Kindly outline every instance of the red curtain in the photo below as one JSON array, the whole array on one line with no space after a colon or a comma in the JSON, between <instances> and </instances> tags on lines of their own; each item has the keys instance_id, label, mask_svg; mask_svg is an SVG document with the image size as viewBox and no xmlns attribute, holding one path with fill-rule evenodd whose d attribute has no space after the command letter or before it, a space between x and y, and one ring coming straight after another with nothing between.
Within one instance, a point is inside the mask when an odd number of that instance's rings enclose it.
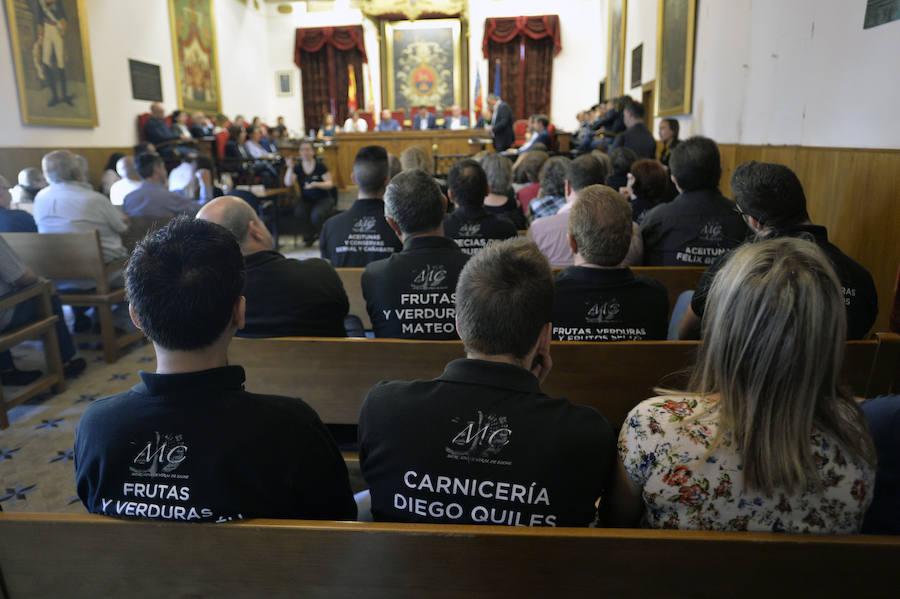
<instances>
[{"instance_id":1,"label":"red curtain","mask_svg":"<svg viewBox=\"0 0 900 599\"><path fill-rule=\"evenodd\" d=\"M357 104L362 107L364 100L362 70L362 63L367 61L362 26L297 28L295 38L295 63L301 70L305 127L317 129L321 126L325 112L333 112L339 125L347 116L349 83L347 79L348 65L353 65L357 83Z\"/></svg>"},{"instance_id":2,"label":"red curtain","mask_svg":"<svg viewBox=\"0 0 900 599\"><path fill-rule=\"evenodd\" d=\"M493 83L496 61L500 60L501 72L501 90L503 98L510 106L516 119L528 118L531 114L540 113L550 115L550 106L553 57L562 50L558 15L544 15L527 17L493 18L486 19L483 41L483 52L489 63L489 82Z\"/></svg>"}]
</instances>

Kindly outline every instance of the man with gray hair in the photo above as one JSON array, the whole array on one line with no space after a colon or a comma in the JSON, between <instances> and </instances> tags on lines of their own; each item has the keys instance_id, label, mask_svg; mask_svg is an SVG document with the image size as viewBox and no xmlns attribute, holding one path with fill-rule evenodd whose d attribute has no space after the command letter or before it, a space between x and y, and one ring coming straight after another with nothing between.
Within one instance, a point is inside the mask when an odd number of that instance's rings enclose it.
<instances>
[{"instance_id":1,"label":"man with gray hair","mask_svg":"<svg viewBox=\"0 0 900 599\"><path fill-rule=\"evenodd\" d=\"M492 244L470 259L461 273L456 290L457 326L467 357L449 362L441 376L430 381L382 382L370 390L361 409L359 427L361 469L370 489L374 520L417 522L538 526L586 526L595 521L597 501L608 488L615 459L615 439L610 425L595 409L547 396L540 387L552 368L550 353L553 282L549 263L532 242L519 238Z\"/></svg>"},{"instance_id":2,"label":"man with gray hair","mask_svg":"<svg viewBox=\"0 0 900 599\"><path fill-rule=\"evenodd\" d=\"M468 258L454 241L443 236L443 220L446 210L446 201L434 179L425 171L414 169L399 174L391 180L385 193L385 219L404 245L402 251L384 259L372 262L367 266L362 276L362 289L376 337L428 339L457 339L455 324L455 290L458 277Z\"/></svg>"},{"instance_id":3,"label":"man with gray hair","mask_svg":"<svg viewBox=\"0 0 900 599\"><path fill-rule=\"evenodd\" d=\"M134 163L134 158L130 156L124 156L117 161L116 166L116 170L121 179L111 185L109 195L111 203L116 206L122 206L126 195L140 187L142 182Z\"/></svg>"},{"instance_id":4,"label":"man with gray hair","mask_svg":"<svg viewBox=\"0 0 900 599\"><path fill-rule=\"evenodd\" d=\"M10 190L11 196L11 204L12 208L33 214L33 204L36 194L42 189L48 185L39 168L29 167L22 170L18 174L18 184Z\"/></svg>"},{"instance_id":5,"label":"man with gray hair","mask_svg":"<svg viewBox=\"0 0 900 599\"><path fill-rule=\"evenodd\" d=\"M581 190L568 215L569 224L567 240L574 258L574 265L564 269L556 276L556 292L553 319L553 339L567 341L666 340L669 301L666 288L656 280L634 274L628 267L621 264L629 250L633 235L630 203L606 185L591 185Z\"/></svg>"},{"instance_id":6,"label":"man with gray hair","mask_svg":"<svg viewBox=\"0 0 900 599\"><path fill-rule=\"evenodd\" d=\"M349 309L349 302L341 281L333 267L325 260L314 258L304 260L288 259L276 251L272 236L249 204L236 196L224 196L207 203L196 217L221 225L230 231L238 241L245 260L246 281L243 293L246 299L246 319L244 328L236 334L243 337L271 337L294 336L345 337L344 321Z\"/></svg>"}]
</instances>

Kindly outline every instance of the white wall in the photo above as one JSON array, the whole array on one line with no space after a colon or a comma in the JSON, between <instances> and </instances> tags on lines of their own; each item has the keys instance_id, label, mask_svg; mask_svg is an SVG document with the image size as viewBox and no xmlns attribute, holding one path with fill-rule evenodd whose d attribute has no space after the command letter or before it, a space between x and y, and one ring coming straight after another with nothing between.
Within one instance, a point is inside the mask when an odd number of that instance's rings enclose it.
<instances>
[{"instance_id":1,"label":"white wall","mask_svg":"<svg viewBox=\"0 0 900 599\"><path fill-rule=\"evenodd\" d=\"M864 0L707 0L698 3L692 116L679 117L684 134L704 134L722 143L887 148L900 148L900 120L893 117L900 92L897 61L900 54L900 20L863 31ZM643 81L655 79L656 0L629 0L626 72L630 74L630 50L642 40L644 44Z\"/></svg>"},{"instance_id":2,"label":"white wall","mask_svg":"<svg viewBox=\"0 0 900 599\"><path fill-rule=\"evenodd\" d=\"M149 108L149 102L132 99L128 58L160 65L164 105L169 110L176 108L174 72L168 8L168 3L161 0L87 0L86 5L91 57L99 125L95 128L23 126L21 116L5 11L0 10L0 105L5 116L0 143L0 147L105 147L130 146L137 142L136 116ZM217 24L218 55L222 68L220 78L224 113L231 116L241 111L248 118L254 114L267 114L270 110L269 101L275 90L274 75L268 76L265 14L234 0L216 0L214 7Z\"/></svg>"}]
</instances>

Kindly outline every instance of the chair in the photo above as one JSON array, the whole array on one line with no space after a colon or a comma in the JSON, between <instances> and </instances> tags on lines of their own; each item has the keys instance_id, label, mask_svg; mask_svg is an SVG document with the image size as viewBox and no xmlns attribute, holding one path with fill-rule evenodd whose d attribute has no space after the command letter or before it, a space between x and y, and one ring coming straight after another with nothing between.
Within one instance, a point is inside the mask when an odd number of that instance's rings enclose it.
<instances>
[{"instance_id":1,"label":"chair","mask_svg":"<svg viewBox=\"0 0 900 599\"><path fill-rule=\"evenodd\" d=\"M368 127L368 131L375 131L375 124L373 114L369 112L361 112L360 117L366 122Z\"/></svg>"},{"instance_id":2,"label":"chair","mask_svg":"<svg viewBox=\"0 0 900 599\"><path fill-rule=\"evenodd\" d=\"M26 386L10 398L4 398L2 387L0 387L0 429L6 429L9 425L7 410L49 389L56 393L65 392L65 382L56 327L57 318L53 312L51 301L53 286L51 282L39 282L6 297L0 300L0 311L5 311L34 298L39 298L36 319L13 330L0 333L0 351L6 351L26 340L39 339L43 342L43 349L46 367L46 373L35 381Z\"/></svg>"},{"instance_id":3,"label":"chair","mask_svg":"<svg viewBox=\"0 0 900 599\"><path fill-rule=\"evenodd\" d=\"M145 126L147 121L151 117L151 113L145 113L138 115L137 120L138 133L138 137L141 142L146 142Z\"/></svg>"},{"instance_id":4,"label":"chair","mask_svg":"<svg viewBox=\"0 0 900 599\"><path fill-rule=\"evenodd\" d=\"M519 119L513 123L515 139L513 145L514 147L518 147L524 144L526 140L526 135L529 122L524 119Z\"/></svg>"},{"instance_id":5,"label":"chair","mask_svg":"<svg viewBox=\"0 0 900 599\"><path fill-rule=\"evenodd\" d=\"M62 304L78 307L94 307L98 313L100 325L100 334L74 334L73 339L78 342L102 342L105 361L112 364L117 361L119 349L143 338L143 333L139 331L117 333L113 320L112 307L125 299L125 288L112 289L109 283L110 275L124 268L126 262L122 260L108 264L104 263L100 243L99 231L94 231L83 233L47 234L31 233L3 233L2 236L27 266L38 275L53 279L92 279L96 285L89 293L60 293L59 298Z\"/></svg>"},{"instance_id":6,"label":"chair","mask_svg":"<svg viewBox=\"0 0 900 599\"><path fill-rule=\"evenodd\" d=\"M122 236L122 240L123 244L130 255L138 243L151 232L155 231L164 226L174 217L172 216L131 216L129 220L129 228Z\"/></svg>"},{"instance_id":7,"label":"chair","mask_svg":"<svg viewBox=\"0 0 900 599\"><path fill-rule=\"evenodd\" d=\"M557 139L555 126L551 122L547 128L548 135L550 136L550 147L548 148L548 152L555 152L557 148Z\"/></svg>"},{"instance_id":8,"label":"chair","mask_svg":"<svg viewBox=\"0 0 900 599\"><path fill-rule=\"evenodd\" d=\"M402 131L404 128L404 122L406 115L405 110L400 110L398 111L392 111L391 114L392 118L397 121L400 125Z\"/></svg>"}]
</instances>

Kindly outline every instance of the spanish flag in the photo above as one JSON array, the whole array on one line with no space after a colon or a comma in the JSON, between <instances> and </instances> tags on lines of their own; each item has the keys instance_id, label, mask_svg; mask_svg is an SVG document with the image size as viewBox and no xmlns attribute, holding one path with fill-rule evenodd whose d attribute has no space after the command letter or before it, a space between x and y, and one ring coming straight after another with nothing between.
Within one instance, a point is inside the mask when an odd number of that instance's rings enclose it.
<instances>
[{"instance_id":1,"label":"spanish flag","mask_svg":"<svg viewBox=\"0 0 900 599\"><path fill-rule=\"evenodd\" d=\"M483 97L481 87L480 70L476 70L475 93L474 105L476 114L476 119L480 116L483 106Z\"/></svg>"},{"instance_id":2,"label":"spanish flag","mask_svg":"<svg viewBox=\"0 0 900 599\"><path fill-rule=\"evenodd\" d=\"M348 110L351 112L356 111L358 107L357 100L357 89L354 69L352 65L348 65Z\"/></svg>"}]
</instances>

